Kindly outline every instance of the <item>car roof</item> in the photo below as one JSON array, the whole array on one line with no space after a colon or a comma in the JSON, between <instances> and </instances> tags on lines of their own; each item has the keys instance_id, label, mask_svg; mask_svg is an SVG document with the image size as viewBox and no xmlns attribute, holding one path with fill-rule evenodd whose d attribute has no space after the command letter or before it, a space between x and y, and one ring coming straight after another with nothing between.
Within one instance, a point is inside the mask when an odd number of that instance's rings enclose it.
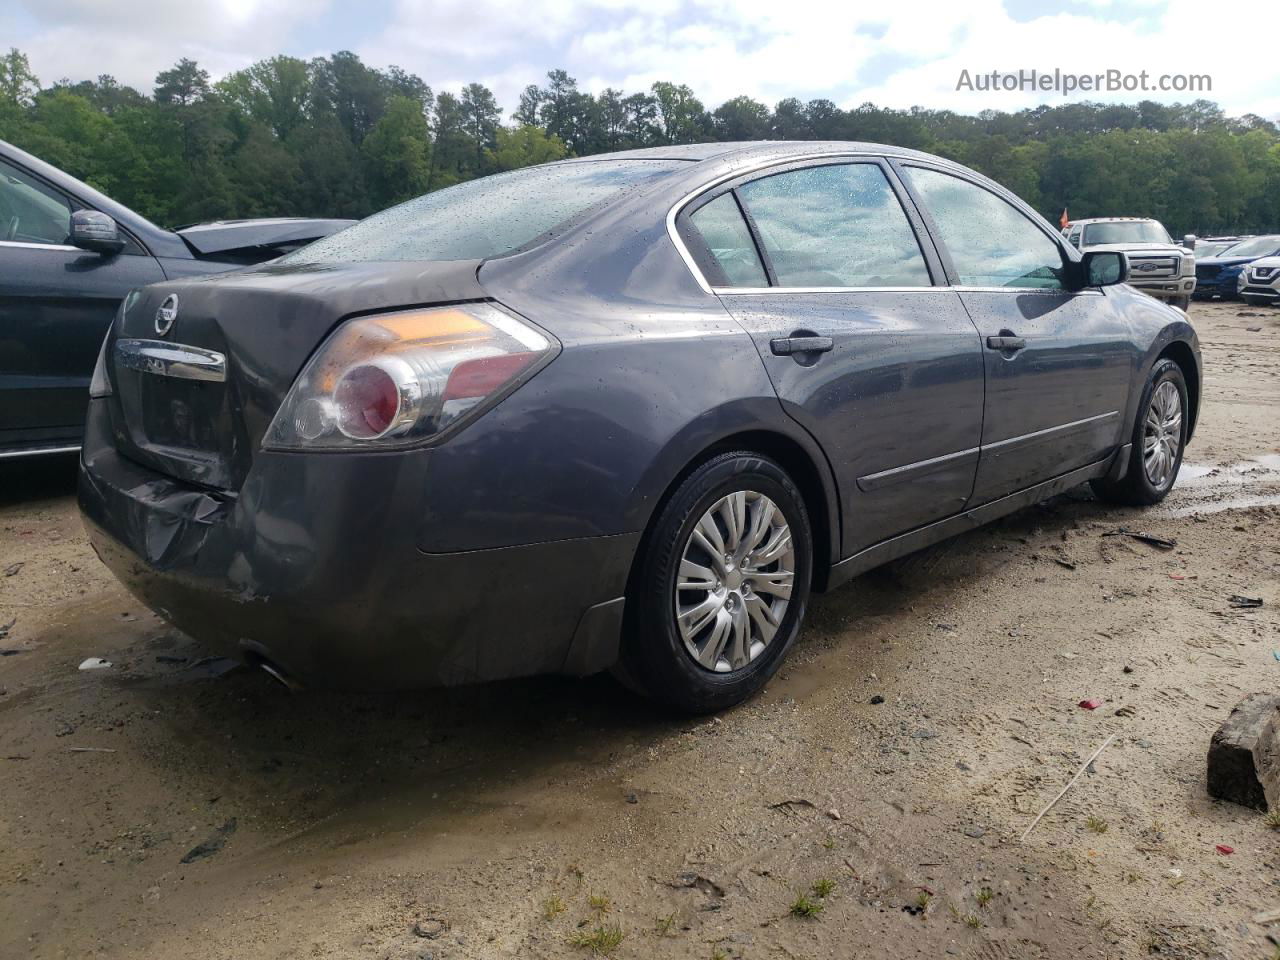
<instances>
[{"instance_id":1,"label":"car roof","mask_svg":"<svg viewBox=\"0 0 1280 960\"><path fill-rule=\"evenodd\" d=\"M793 141L777 140L697 143L619 151L559 161L563 163L578 163L633 159L663 159L692 161L749 159L754 160L782 159L830 153L858 153L919 159L945 163L951 162L935 155L892 145L857 141Z\"/></svg>"},{"instance_id":2,"label":"car roof","mask_svg":"<svg viewBox=\"0 0 1280 960\"><path fill-rule=\"evenodd\" d=\"M1071 221L1071 226L1084 225L1098 223L1127 222L1160 222L1154 218L1140 217L1101 217L1097 218L1089 218Z\"/></svg>"}]
</instances>

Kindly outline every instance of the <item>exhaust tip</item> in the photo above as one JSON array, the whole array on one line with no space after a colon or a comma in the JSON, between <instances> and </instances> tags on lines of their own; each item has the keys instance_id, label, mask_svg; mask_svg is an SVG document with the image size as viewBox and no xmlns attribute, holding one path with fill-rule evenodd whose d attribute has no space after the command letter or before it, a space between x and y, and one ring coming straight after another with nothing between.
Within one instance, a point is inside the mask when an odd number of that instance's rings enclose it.
<instances>
[{"instance_id":1,"label":"exhaust tip","mask_svg":"<svg viewBox=\"0 0 1280 960\"><path fill-rule=\"evenodd\" d=\"M242 637L239 642L243 659L249 666L261 668L265 673L278 682L291 692L297 693L304 687L285 670L277 665L268 657L266 647L250 639Z\"/></svg>"},{"instance_id":2,"label":"exhaust tip","mask_svg":"<svg viewBox=\"0 0 1280 960\"><path fill-rule=\"evenodd\" d=\"M273 664L265 660L259 660L258 666L267 674L282 685L292 693L300 692L303 688L301 684L284 671Z\"/></svg>"}]
</instances>

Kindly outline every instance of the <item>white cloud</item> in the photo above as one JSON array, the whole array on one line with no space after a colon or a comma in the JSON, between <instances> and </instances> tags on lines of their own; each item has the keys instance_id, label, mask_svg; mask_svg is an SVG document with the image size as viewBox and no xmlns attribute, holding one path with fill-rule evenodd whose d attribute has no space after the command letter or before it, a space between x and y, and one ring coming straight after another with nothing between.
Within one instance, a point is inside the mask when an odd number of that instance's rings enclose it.
<instances>
[{"instance_id":1,"label":"white cloud","mask_svg":"<svg viewBox=\"0 0 1280 960\"><path fill-rule=\"evenodd\" d=\"M0 10L0 35L14 37L42 80L81 79L106 72L148 90L155 73L185 55L194 58L216 76L281 51L307 56L352 46L374 66L400 65L444 90L475 80L489 85L509 112L525 84L543 81L548 68L564 67L592 92L611 85L632 92L660 79L686 83L711 107L741 92L771 104L784 97L827 98L847 107L869 100L887 106L946 107L967 113L989 108L1012 110L1069 99L1044 93L975 93L955 90L960 70L1009 72L1025 68L1091 73L1114 69L1130 72L1210 74L1213 98L1231 113L1255 112L1275 118L1280 110L1280 63L1270 31L1249 26L1274 21L1273 4L1241 0L1220 12L1202 0L1090 0L1062 12L1016 21L1001 0L928 0L870 5L813 0L481 0L392 0L386 10L370 5L367 16L385 21L353 39L336 26L328 39L323 20L332 0L211 0L203 3L79 0L18 0L18 9ZM1187 101L1198 93L1078 93L1070 99ZM328 40L320 50L295 49L303 30L310 44Z\"/></svg>"},{"instance_id":2,"label":"white cloud","mask_svg":"<svg viewBox=\"0 0 1280 960\"><path fill-rule=\"evenodd\" d=\"M1207 36L1205 0L1092 1L1065 12L1016 22L1000 0L948 0L870 5L811 0L703 0L687 5L664 0L526 0L514 16L511 3L495 0L449 1L447 27L439 27L439 5L425 0L400 0L386 29L360 49L373 62L397 62L443 87L449 84L432 65L455 58L486 64L485 79L509 108L526 82L538 81L549 67L564 67L590 91L613 85L633 92L661 78L686 83L711 107L740 92L771 103L785 96L829 98L844 106L870 101L897 108L917 105L973 112L989 108L1014 110L1044 102L1091 99L1119 102L1192 100L1200 94L1147 92L1078 93L1069 98L1043 93L957 92L960 70L1012 72L1024 68L1092 73L1113 69L1129 72L1210 74L1214 89L1207 95L1234 113L1255 112L1274 117L1280 107L1280 59L1274 56L1274 37L1245 25L1273 19L1272 5L1255 0L1237 0L1228 16L1241 30L1216 21L1215 31L1229 30L1229 44ZM884 76L863 76L863 66L876 62L895 64Z\"/></svg>"},{"instance_id":3,"label":"white cloud","mask_svg":"<svg viewBox=\"0 0 1280 960\"><path fill-rule=\"evenodd\" d=\"M1280 88L1280 63L1271 52L1274 45L1262 32L1233 29L1231 44L1214 43L1205 35L1205 5L1197 0L1169 0L1154 18L1148 14L1129 23L1096 20L1081 12L1042 17L1026 23L1013 22L995 3L989 6L963 46L928 62L894 72L864 91L868 99L888 105L905 106L916 103L971 112L982 108L1017 109L1045 102L1052 104L1082 99L1122 102L1150 99L1167 102L1204 98L1218 101L1231 113L1255 112L1275 116ZM1212 90L1207 93L1124 92L1075 94L1070 97L1029 92L981 94L955 90L960 71L1014 71L1028 67L1051 72L1055 67L1077 74L1099 74L1111 69L1133 74L1146 70L1155 84L1162 75L1203 74L1212 78ZM1231 17L1243 25L1268 10L1262 4L1242 3L1232 8Z\"/></svg>"},{"instance_id":4,"label":"white cloud","mask_svg":"<svg viewBox=\"0 0 1280 960\"><path fill-rule=\"evenodd\" d=\"M28 55L34 72L45 85L65 78L75 81L109 73L122 83L150 92L156 75L184 56L195 60L215 78L283 51L283 41L300 25L324 14L331 0L202 0L198 2L166 2L162 0L18 0L16 7L0 13L0 35L16 38L12 42Z\"/></svg>"}]
</instances>

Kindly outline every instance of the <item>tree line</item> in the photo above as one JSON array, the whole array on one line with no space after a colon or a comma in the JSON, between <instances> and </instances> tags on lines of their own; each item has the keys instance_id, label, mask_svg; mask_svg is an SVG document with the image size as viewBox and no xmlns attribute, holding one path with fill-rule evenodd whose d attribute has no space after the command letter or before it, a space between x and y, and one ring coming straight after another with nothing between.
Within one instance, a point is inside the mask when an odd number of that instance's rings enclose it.
<instances>
[{"instance_id":1,"label":"tree line","mask_svg":"<svg viewBox=\"0 0 1280 960\"><path fill-rule=\"evenodd\" d=\"M1280 130L1259 115L1228 116L1213 102L1117 105L1086 102L966 115L947 110L881 108L869 103L846 110L825 99L784 99L772 107L743 95L709 109L687 85L659 81L646 91L583 91L565 70L551 70L543 84L526 87L507 123L491 90L475 82L456 92L434 89L418 76L395 66L377 70L347 50L309 60L274 56L216 81L188 58L159 73L149 94L121 84L111 77L41 86L20 50L0 57L0 137L75 175L161 224L174 225L216 218L282 215L360 217L410 197L484 175L570 156L673 144L764 139L863 140L925 150L971 166L1007 186L1055 221L1064 207L1073 218L1112 215L1154 216L1179 235L1280 230Z\"/></svg>"}]
</instances>

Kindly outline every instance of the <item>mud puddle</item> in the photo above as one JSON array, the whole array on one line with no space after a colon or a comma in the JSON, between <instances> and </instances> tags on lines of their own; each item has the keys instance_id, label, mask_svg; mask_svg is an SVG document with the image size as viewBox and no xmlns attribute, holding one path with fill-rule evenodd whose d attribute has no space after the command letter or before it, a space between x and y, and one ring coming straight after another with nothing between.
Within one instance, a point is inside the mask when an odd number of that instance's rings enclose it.
<instances>
[{"instance_id":1,"label":"mud puddle","mask_svg":"<svg viewBox=\"0 0 1280 960\"><path fill-rule=\"evenodd\" d=\"M1261 454L1247 459L1225 464L1182 463L1174 492L1166 502L1152 511L1158 515L1174 518L1259 507L1280 506L1280 454Z\"/></svg>"}]
</instances>

